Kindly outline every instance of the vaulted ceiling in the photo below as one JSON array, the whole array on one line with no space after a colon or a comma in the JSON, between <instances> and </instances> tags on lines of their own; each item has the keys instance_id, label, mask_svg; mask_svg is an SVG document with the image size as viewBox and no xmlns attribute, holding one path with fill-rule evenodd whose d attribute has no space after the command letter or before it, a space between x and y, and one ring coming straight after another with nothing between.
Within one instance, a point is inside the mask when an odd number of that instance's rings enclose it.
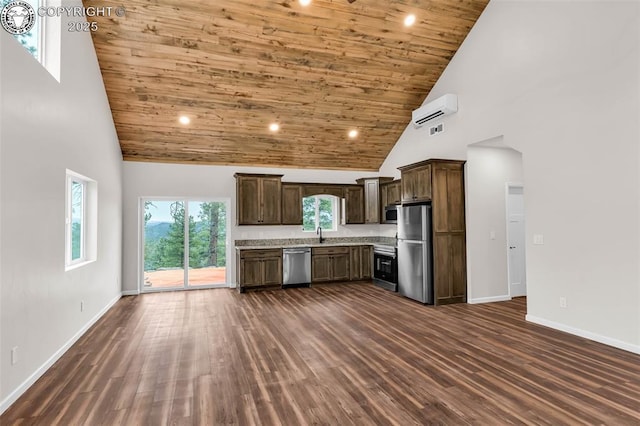
<instances>
[{"instance_id":1,"label":"vaulted ceiling","mask_svg":"<svg viewBox=\"0 0 640 426\"><path fill-rule=\"evenodd\" d=\"M305 8L296 0L133 0L118 3L102 0L85 0L85 6L126 6L126 16L96 17L99 29L92 34L123 154L125 160L332 169L377 170L411 119L411 111L421 104L487 4L488 0L314 0ZM407 14L414 14L417 22L408 27L403 24ZM278 132L269 131L270 123L280 124ZM190 124L180 124L179 116L189 117ZM347 133L354 128L359 134L352 140Z\"/></svg>"}]
</instances>

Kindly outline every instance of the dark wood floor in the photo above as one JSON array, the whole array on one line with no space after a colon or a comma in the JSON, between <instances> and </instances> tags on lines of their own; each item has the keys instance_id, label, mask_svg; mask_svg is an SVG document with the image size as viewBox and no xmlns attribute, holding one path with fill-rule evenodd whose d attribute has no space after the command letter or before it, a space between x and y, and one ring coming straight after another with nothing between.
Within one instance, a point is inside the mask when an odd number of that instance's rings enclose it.
<instances>
[{"instance_id":1,"label":"dark wood floor","mask_svg":"<svg viewBox=\"0 0 640 426\"><path fill-rule=\"evenodd\" d=\"M123 425L320 424L335 425L488 424L583 424L640 425L640 356L525 322L525 299L482 305L424 306L368 284L345 284L241 294L225 289L152 294L123 298L58 362L0 418L0 424Z\"/></svg>"}]
</instances>

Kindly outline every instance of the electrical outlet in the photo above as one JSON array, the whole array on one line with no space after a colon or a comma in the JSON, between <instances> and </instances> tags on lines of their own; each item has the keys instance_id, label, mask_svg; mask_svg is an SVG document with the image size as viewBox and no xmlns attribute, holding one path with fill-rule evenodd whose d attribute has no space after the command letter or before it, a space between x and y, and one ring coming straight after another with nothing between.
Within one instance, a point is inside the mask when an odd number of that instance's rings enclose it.
<instances>
[{"instance_id":1,"label":"electrical outlet","mask_svg":"<svg viewBox=\"0 0 640 426\"><path fill-rule=\"evenodd\" d=\"M18 361L18 347L16 346L11 349L11 365L15 365Z\"/></svg>"},{"instance_id":2,"label":"electrical outlet","mask_svg":"<svg viewBox=\"0 0 640 426\"><path fill-rule=\"evenodd\" d=\"M567 301L566 297L560 297L559 304L561 309L562 308L567 308Z\"/></svg>"},{"instance_id":3,"label":"electrical outlet","mask_svg":"<svg viewBox=\"0 0 640 426\"><path fill-rule=\"evenodd\" d=\"M84 310L84 301L81 301L80 304L80 311L83 312Z\"/></svg>"}]
</instances>

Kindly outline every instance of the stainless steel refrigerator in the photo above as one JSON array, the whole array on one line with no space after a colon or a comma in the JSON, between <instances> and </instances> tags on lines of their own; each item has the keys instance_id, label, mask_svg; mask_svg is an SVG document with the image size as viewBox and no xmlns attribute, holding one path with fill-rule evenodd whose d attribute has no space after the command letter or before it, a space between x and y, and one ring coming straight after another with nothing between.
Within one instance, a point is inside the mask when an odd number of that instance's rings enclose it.
<instances>
[{"instance_id":1,"label":"stainless steel refrigerator","mask_svg":"<svg viewBox=\"0 0 640 426\"><path fill-rule=\"evenodd\" d=\"M407 297L428 304L433 304L434 299L433 288L431 229L431 220L432 216L430 203L421 205L401 206L398 212L398 292Z\"/></svg>"}]
</instances>

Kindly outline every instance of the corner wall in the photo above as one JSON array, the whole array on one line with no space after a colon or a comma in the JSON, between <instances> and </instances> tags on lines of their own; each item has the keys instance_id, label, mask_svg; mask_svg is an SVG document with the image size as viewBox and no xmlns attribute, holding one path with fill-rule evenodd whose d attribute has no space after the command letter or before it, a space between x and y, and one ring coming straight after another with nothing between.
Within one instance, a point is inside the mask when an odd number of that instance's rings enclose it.
<instances>
[{"instance_id":1,"label":"corner wall","mask_svg":"<svg viewBox=\"0 0 640 426\"><path fill-rule=\"evenodd\" d=\"M120 296L122 230L121 225L121 156L117 138L90 34L62 31L61 84L56 80L4 30L0 30L0 162L0 267L0 413L4 410L58 358L78 336L105 312ZM67 168L96 180L98 187L98 236L97 261L65 273L65 172ZM18 347L18 362L11 365L11 350ZM80 310L80 301L84 301L84 312Z\"/></svg>"},{"instance_id":2,"label":"corner wall","mask_svg":"<svg viewBox=\"0 0 640 426\"><path fill-rule=\"evenodd\" d=\"M236 183L233 173L250 173L283 174L283 182L355 183L356 178L374 176L378 173L367 172L337 171L298 169L255 168L228 166L186 165L129 162L125 161L123 169L124 192L123 287L124 294L137 294L139 282L140 238L138 225L140 220L139 203L140 197L213 198L225 198L230 200L230 208L231 228L228 234L230 241L229 250L234 250L233 241L239 239L306 238L315 238L315 233L303 232L300 226L236 226ZM325 232L324 237L373 236L394 236L396 227L392 225L338 225L338 232ZM235 283L235 256L228 256L227 272L230 283Z\"/></svg>"},{"instance_id":3,"label":"corner wall","mask_svg":"<svg viewBox=\"0 0 640 426\"><path fill-rule=\"evenodd\" d=\"M523 153L526 214L528 311L529 320L640 353L640 201L639 156L640 124L640 3L620 1L600 2L579 1L553 2L492 0L429 95L427 102L449 92L458 94L459 112L444 118L445 132L434 137L427 137L428 129L408 126L381 168L381 174L387 175L400 165L432 157L467 159L467 145L502 134L510 146ZM469 258L477 257L483 249L482 244L474 243L467 246ZM467 218L472 224L475 216L484 214L481 205L472 210L468 205ZM544 235L544 245L532 245L533 234ZM567 297L568 308L559 308L559 297Z\"/></svg>"}]
</instances>

